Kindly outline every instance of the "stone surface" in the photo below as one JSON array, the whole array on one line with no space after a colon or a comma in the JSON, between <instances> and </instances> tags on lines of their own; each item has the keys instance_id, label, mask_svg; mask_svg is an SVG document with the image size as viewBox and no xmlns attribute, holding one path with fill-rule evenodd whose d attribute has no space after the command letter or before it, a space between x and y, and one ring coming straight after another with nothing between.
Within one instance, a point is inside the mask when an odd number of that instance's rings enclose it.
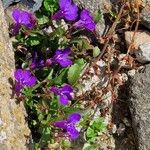
<instances>
[{"instance_id":1,"label":"stone surface","mask_svg":"<svg viewBox=\"0 0 150 150\"><path fill-rule=\"evenodd\" d=\"M9 40L7 25L5 20L4 13L1 1L0 2L0 19L1 17L0 24L0 54L1 52L0 59L0 149L3 150L24 150L28 149L28 141L30 136L30 132L28 128L27 124L25 120L25 110L22 103L18 104L16 104L14 97L13 99L12 88L12 84L11 86L10 82L12 79L15 67L14 56L12 46Z\"/></svg>"},{"instance_id":2,"label":"stone surface","mask_svg":"<svg viewBox=\"0 0 150 150\"><path fill-rule=\"evenodd\" d=\"M150 62L150 33L146 31L140 31L138 32L137 32L134 39L134 44L133 42L134 50L130 53L135 53L137 61L139 61L141 63L145 63ZM127 45L128 47L131 43L132 37L134 33L133 31L128 31L126 32L125 33L125 37Z\"/></svg>"},{"instance_id":3,"label":"stone surface","mask_svg":"<svg viewBox=\"0 0 150 150\"><path fill-rule=\"evenodd\" d=\"M150 29L150 0L143 0L143 7L145 8L142 9L141 16L141 23L146 26L146 27Z\"/></svg>"},{"instance_id":4,"label":"stone surface","mask_svg":"<svg viewBox=\"0 0 150 150\"><path fill-rule=\"evenodd\" d=\"M137 73L131 81L131 87L130 104L130 108L132 116L133 128L135 132L137 138L139 150L149 150L150 148L150 144L149 140L150 136L150 64L146 66L142 73Z\"/></svg>"},{"instance_id":5,"label":"stone surface","mask_svg":"<svg viewBox=\"0 0 150 150\"><path fill-rule=\"evenodd\" d=\"M106 12L107 11L105 7L111 7L111 4L109 0L91 0L93 1L89 0L74 0L74 3L75 1L78 5L79 6L83 8L87 9L92 13L94 14L96 11L100 10L102 14L101 20L97 23L96 27L96 31L99 36L102 36L108 29L108 25L106 20L104 20L104 15Z\"/></svg>"},{"instance_id":6,"label":"stone surface","mask_svg":"<svg viewBox=\"0 0 150 150\"><path fill-rule=\"evenodd\" d=\"M135 52L137 60L142 63L145 63L150 62L150 42L146 42L146 43L139 45L139 50Z\"/></svg>"},{"instance_id":7,"label":"stone surface","mask_svg":"<svg viewBox=\"0 0 150 150\"><path fill-rule=\"evenodd\" d=\"M149 42L150 42L150 33L146 31L140 31L136 32L136 34L134 40L134 48L137 50L139 47L139 45ZM134 32L132 31L128 31L126 32L125 33L125 38L127 46L128 46L132 43L131 42Z\"/></svg>"}]
</instances>

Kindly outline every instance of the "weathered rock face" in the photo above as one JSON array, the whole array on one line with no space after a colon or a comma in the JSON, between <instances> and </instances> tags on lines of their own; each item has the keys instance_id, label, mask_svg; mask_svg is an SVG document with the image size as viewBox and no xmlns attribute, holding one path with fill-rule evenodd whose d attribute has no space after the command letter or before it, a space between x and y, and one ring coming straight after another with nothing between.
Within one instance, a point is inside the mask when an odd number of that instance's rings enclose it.
<instances>
[{"instance_id":1,"label":"weathered rock face","mask_svg":"<svg viewBox=\"0 0 150 150\"><path fill-rule=\"evenodd\" d=\"M107 22L105 22L104 17L104 13L106 13L106 11L105 7L110 7L111 4L109 0L74 0L74 3L75 1L78 5L79 6L84 7L82 8L88 9L91 13L95 13L93 12L100 10L102 14L102 16L101 20L97 23L96 27L96 31L99 36L101 36L106 32L108 28L107 26Z\"/></svg>"},{"instance_id":2,"label":"weathered rock face","mask_svg":"<svg viewBox=\"0 0 150 150\"><path fill-rule=\"evenodd\" d=\"M140 31L136 32L136 34L134 40L134 49L133 53L135 53L137 61L139 61L141 63L145 63L150 62L150 33L146 31ZM127 45L130 45L132 40L132 38L134 34L134 32L132 31L129 31L125 32L125 37Z\"/></svg>"},{"instance_id":3,"label":"weathered rock face","mask_svg":"<svg viewBox=\"0 0 150 150\"><path fill-rule=\"evenodd\" d=\"M145 25L146 27L150 29L150 0L143 0L143 7L144 7L141 13L141 23Z\"/></svg>"},{"instance_id":4,"label":"weathered rock face","mask_svg":"<svg viewBox=\"0 0 150 150\"><path fill-rule=\"evenodd\" d=\"M149 140L150 136L150 64L148 65L146 65L146 67L143 73L140 73L136 74L132 80L131 92L130 107L131 112L133 121L133 127L135 131L136 136L138 141L139 146L139 150L149 150L150 148L150 144Z\"/></svg>"},{"instance_id":5,"label":"weathered rock face","mask_svg":"<svg viewBox=\"0 0 150 150\"><path fill-rule=\"evenodd\" d=\"M11 44L9 40L7 25L5 20L4 13L1 1L0 2L0 19L1 17L0 24L0 149L3 150L24 150L28 149L28 141L30 134L30 132L26 123L25 118L25 110L22 103L18 104L16 104L15 100L12 96L12 87L10 83L9 83L11 79L13 76L15 66L13 49Z\"/></svg>"}]
</instances>

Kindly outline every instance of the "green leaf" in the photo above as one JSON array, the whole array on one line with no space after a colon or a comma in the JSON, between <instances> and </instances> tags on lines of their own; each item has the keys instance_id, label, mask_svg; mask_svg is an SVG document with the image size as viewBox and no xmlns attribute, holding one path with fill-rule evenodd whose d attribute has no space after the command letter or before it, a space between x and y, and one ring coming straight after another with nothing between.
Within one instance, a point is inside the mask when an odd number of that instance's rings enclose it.
<instances>
[{"instance_id":1,"label":"green leaf","mask_svg":"<svg viewBox=\"0 0 150 150\"><path fill-rule=\"evenodd\" d=\"M26 40L26 44L32 46L34 46L40 44L40 39L41 41L40 37L36 36L32 36L28 37L28 39Z\"/></svg>"},{"instance_id":2,"label":"green leaf","mask_svg":"<svg viewBox=\"0 0 150 150\"><path fill-rule=\"evenodd\" d=\"M98 46L96 46L95 48L94 46L93 53L93 57L97 57L100 53L100 50Z\"/></svg>"},{"instance_id":3,"label":"green leaf","mask_svg":"<svg viewBox=\"0 0 150 150\"><path fill-rule=\"evenodd\" d=\"M89 143L85 143L83 149L84 150L95 150L95 147Z\"/></svg>"},{"instance_id":4,"label":"green leaf","mask_svg":"<svg viewBox=\"0 0 150 150\"><path fill-rule=\"evenodd\" d=\"M93 122L91 126L92 129L96 129L98 132L102 132L106 129L106 125L103 118L96 118Z\"/></svg>"},{"instance_id":5,"label":"green leaf","mask_svg":"<svg viewBox=\"0 0 150 150\"><path fill-rule=\"evenodd\" d=\"M72 65L69 69L68 74L68 82L73 85L75 84L80 76L81 71L81 67L77 64Z\"/></svg>"},{"instance_id":6,"label":"green leaf","mask_svg":"<svg viewBox=\"0 0 150 150\"><path fill-rule=\"evenodd\" d=\"M45 10L51 12L51 13L55 12L58 8L58 0L44 0L44 4Z\"/></svg>"},{"instance_id":7,"label":"green leaf","mask_svg":"<svg viewBox=\"0 0 150 150\"><path fill-rule=\"evenodd\" d=\"M95 12L94 19L95 23L97 23L101 20L102 14L99 10Z\"/></svg>"},{"instance_id":8,"label":"green leaf","mask_svg":"<svg viewBox=\"0 0 150 150\"><path fill-rule=\"evenodd\" d=\"M88 138L92 138L96 136L97 135L94 130L95 129L93 129L90 127L89 126L86 132L86 135Z\"/></svg>"},{"instance_id":9,"label":"green leaf","mask_svg":"<svg viewBox=\"0 0 150 150\"><path fill-rule=\"evenodd\" d=\"M83 67L85 64L86 63L84 59L82 58L83 59L78 59L74 62L76 63L81 67Z\"/></svg>"},{"instance_id":10,"label":"green leaf","mask_svg":"<svg viewBox=\"0 0 150 150\"><path fill-rule=\"evenodd\" d=\"M36 13L38 14L36 15L38 19L38 24L41 25L42 25L48 22L49 20L50 19L46 16L40 13Z\"/></svg>"},{"instance_id":11,"label":"green leaf","mask_svg":"<svg viewBox=\"0 0 150 150\"><path fill-rule=\"evenodd\" d=\"M47 144L51 137L50 138L51 132L51 127L46 127L42 129L42 134L41 132L42 136L39 143L41 144L39 145L43 145Z\"/></svg>"},{"instance_id":12,"label":"green leaf","mask_svg":"<svg viewBox=\"0 0 150 150\"><path fill-rule=\"evenodd\" d=\"M69 68L68 72L68 76L67 79L68 77L68 82L72 85L74 85L76 83L80 76L80 74L85 64L85 63L84 59L80 59L76 60L76 63Z\"/></svg>"}]
</instances>

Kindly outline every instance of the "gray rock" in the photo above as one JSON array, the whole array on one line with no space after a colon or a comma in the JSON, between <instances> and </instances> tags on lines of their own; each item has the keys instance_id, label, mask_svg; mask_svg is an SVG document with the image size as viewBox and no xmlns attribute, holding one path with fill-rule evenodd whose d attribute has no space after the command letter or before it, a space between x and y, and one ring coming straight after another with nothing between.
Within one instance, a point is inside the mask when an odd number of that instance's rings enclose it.
<instances>
[{"instance_id":1,"label":"gray rock","mask_svg":"<svg viewBox=\"0 0 150 150\"><path fill-rule=\"evenodd\" d=\"M150 29L150 0L143 0L143 7L145 8L142 9L141 16L141 23L146 26L146 27Z\"/></svg>"},{"instance_id":2,"label":"gray rock","mask_svg":"<svg viewBox=\"0 0 150 150\"><path fill-rule=\"evenodd\" d=\"M43 0L29 0L31 1L27 0L2 0L3 4L3 5L5 9L11 5L11 4L20 2L21 4L27 7L32 11L34 12L40 8L42 4Z\"/></svg>"},{"instance_id":3,"label":"gray rock","mask_svg":"<svg viewBox=\"0 0 150 150\"><path fill-rule=\"evenodd\" d=\"M138 146L139 150L150 150L150 64L148 64L145 69L144 72L138 73L137 73L131 81L131 92L130 105L130 109L132 116L133 129L134 129L138 143Z\"/></svg>"},{"instance_id":4,"label":"gray rock","mask_svg":"<svg viewBox=\"0 0 150 150\"><path fill-rule=\"evenodd\" d=\"M8 31L8 27L5 20L3 6L2 8L2 3L0 0L0 19L1 17L0 24L0 149L3 150L25 150L29 149L28 146L30 134L30 131L25 120L25 114L26 116L25 109L23 103L17 104L13 95L11 82L12 84L13 80L13 76L15 68L15 63L13 50L12 45L9 38Z\"/></svg>"},{"instance_id":5,"label":"gray rock","mask_svg":"<svg viewBox=\"0 0 150 150\"><path fill-rule=\"evenodd\" d=\"M111 4L109 0L74 0L74 2L75 2L81 7L87 9L92 13L96 12L96 11L100 10L102 14L101 20L97 23L96 27L96 31L99 36L101 36L108 30L108 26L106 21L104 19L104 15L106 12L105 6L108 6L108 8Z\"/></svg>"},{"instance_id":6,"label":"gray rock","mask_svg":"<svg viewBox=\"0 0 150 150\"><path fill-rule=\"evenodd\" d=\"M135 53L136 57L139 62L144 63L150 62L150 42L146 42L148 43L144 43L140 45L139 46L139 51L138 49Z\"/></svg>"}]
</instances>

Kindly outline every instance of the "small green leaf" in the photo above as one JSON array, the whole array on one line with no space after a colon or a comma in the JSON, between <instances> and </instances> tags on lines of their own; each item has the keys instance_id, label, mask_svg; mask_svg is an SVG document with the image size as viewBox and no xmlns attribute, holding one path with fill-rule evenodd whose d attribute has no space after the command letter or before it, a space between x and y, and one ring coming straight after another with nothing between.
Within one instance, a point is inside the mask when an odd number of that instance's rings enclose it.
<instances>
[{"instance_id":1,"label":"small green leaf","mask_svg":"<svg viewBox=\"0 0 150 150\"><path fill-rule=\"evenodd\" d=\"M75 64L70 67L68 71L68 75L67 79L68 77L68 82L73 85L76 83L80 76L80 72L81 73L83 68L85 64L85 63L84 59L79 59L75 61Z\"/></svg>"},{"instance_id":2,"label":"small green leaf","mask_svg":"<svg viewBox=\"0 0 150 150\"><path fill-rule=\"evenodd\" d=\"M70 84L74 85L77 81L80 76L81 69L79 65L77 64L72 65L69 69L68 74L68 80Z\"/></svg>"},{"instance_id":3,"label":"small green leaf","mask_svg":"<svg viewBox=\"0 0 150 150\"><path fill-rule=\"evenodd\" d=\"M106 129L106 125L103 118L96 118L93 122L91 126L91 128L97 130L98 132L102 132Z\"/></svg>"},{"instance_id":4,"label":"small green leaf","mask_svg":"<svg viewBox=\"0 0 150 150\"><path fill-rule=\"evenodd\" d=\"M89 143L85 143L83 149L84 150L95 150L95 147Z\"/></svg>"},{"instance_id":5,"label":"small green leaf","mask_svg":"<svg viewBox=\"0 0 150 150\"><path fill-rule=\"evenodd\" d=\"M93 57L97 57L100 53L100 50L98 46L96 46L95 48L94 46L93 53Z\"/></svg>"},{"instance_id":6,"label":"small green leaf","mask_svg":"<svg viewBox=\"0 0 150 150\"><path fill-rule=\"evenodd\" d=\"M90 127L89 126L86 132L86 135L88 138L92 138L96 136L97 135L94 130L95 129L93 129Z\"/></svg>"},{"instance_id":7,"label":"small green leaf","mask_svg":"<svg viewBox=\"0 0 150 150\"><path fill-rule=\"evenodd\" d=\"M38 24L41 25L42 25L48 22L49 20L49 18L47 16L43 15L40 13L39 13L36 15L38 19Z\"/></svg>"},{"instance_id":8,"label":"small green leaf","mask_svg":"<svg viewBox=\"0 0 150 150\"><path fill-rule=\"evenodd\" d=\"M97 23L101 20L102 14L99 10L95 12L94 19L95 23Z\"/></svg>"},{"instance_id":9,"label":"small green leaf","mask_svg":"<svg viewBox=\"0 0 150 150\"><path fill-rule=\"evenodd\" d=\"M44 0L44 6L47 12L48 11L52 13L55 12L58 8L58 0Z\"/></svg>"},{"instance_id":10,"label":"small green leaf","mask_svg":"<svg viewBox=\"0 0 150 150\"><path fill-rule=\"evenodd\" d=\"M26 40L26 44L32 46L34 46L40 44L40 38L37 36L32 36L28 37L28 39Z\"/></svg>"}]
</instances>

